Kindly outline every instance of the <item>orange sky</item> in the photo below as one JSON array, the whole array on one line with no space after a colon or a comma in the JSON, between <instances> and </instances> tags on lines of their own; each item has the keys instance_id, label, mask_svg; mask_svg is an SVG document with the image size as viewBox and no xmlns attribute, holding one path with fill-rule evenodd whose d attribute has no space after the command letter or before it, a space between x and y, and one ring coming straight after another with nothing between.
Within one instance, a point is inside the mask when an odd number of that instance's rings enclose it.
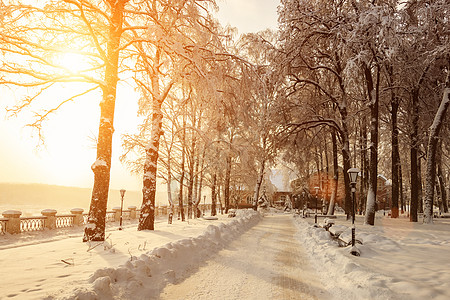
<instances>
[{"instance_id":1,"label":"orange sky","mask_svg":"<svg viewBox=\"0 0 450 300\"><path fill-rule=\"evenodd\" d=\"M30 129L23 127L27 120L26 114L16 119L5 120L5 106L12 104L14 99L17 95L12 91L0 90L0 139L1 143L0 152L0 182L23 183L39 183L92 188L93 174L90 167L97 157L93 142L88 138L96 135L99 119L99 94L92 94L76 102L68 105L50 119L45 128L46 145L44 149L36 150L37 138L32 138ZM130 175L128 171L122 166L118 159L122 151L120 147L120 138L121 134L134 132L136 125L136 115L138 95L124 85L118 88L114 125L115 129L113 144L113 157L111 175L111 188L115 189L140 190L142 186L142 178ZM268 27L276 29L277 25L277 18L276 9L280 1L272 0L221 0L219 4L220 9L218 17L222 24L229 24L238 28L240 33L259 31Z\"/></svg>"}]
</instances>

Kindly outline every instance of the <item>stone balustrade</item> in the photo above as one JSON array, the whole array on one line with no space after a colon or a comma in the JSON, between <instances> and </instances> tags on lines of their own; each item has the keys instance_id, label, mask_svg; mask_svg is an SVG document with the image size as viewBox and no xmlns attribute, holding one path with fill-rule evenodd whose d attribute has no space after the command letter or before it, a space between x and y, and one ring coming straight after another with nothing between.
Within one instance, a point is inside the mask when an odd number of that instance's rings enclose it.
<instances>
[{"instance_id":1,"label":"stone balustrade","mask_svg":"<svg viewBox=\"0 0 450 300\"><path fill-rule=\"evenodd\" d=\"M84 220L83 213L84 210L81 208L74 208L70 211L72 215L74 215L73 221L73 225L76 226L80 226L84 224Z\"/></svg>"},{"instance_id":2,"label":"stone balustrade","mask_svg":"<svg viewBox=\"0 0 450 300\"><path fill-rule=\"evenodd\" d=\"M56 227L56 215L57 211L53 209L45 209L41 211L41 214L46 217L44 224L45 228L51 229L55 229Z\"/></svg>"},{"instance_id":3,"label":"stone balustrade","mask_svg":"<svg viewBox=\"0 0 450 300\"><path fill-rule=\"evenodd\" d=\"M45 209L40 212L42 216L30 217L21 217L22 212L17 210L7 210L2 213L3 218L0 218L0 234L6 234L4 233L15 234L31 231L35 231L48 229L49 230L66 227L79 226L84 226L87 215L82 208L74 208L70 210L70 214L62 215L58 215L56 210L52 209ZM122 216L123 220L131 220L138 219L140 212L136 206L129 206L127 210L122 210ZM107 211L107 216L106 220L112 222L119 222L121 213L120 207L114 207L111 211ZM161 216L168 215L170 208L167 206L160 206L155 208L155 216ZM199 208L202 212L211 209L211 204L200 204ZM175 206L173 212L176 217L180 211L178 206ZM187 212L187 206L184 207L185 215Z\"/></svg>"},{"instance_id":4,"label":"stone balustrade","mask_svg":"<svg viewBox=\"0 0 450 300\"><path fill-rule=\"evenodd\" d=\"M2 213L2 214L5 219L8 221L4 223L6 224L5 232L12 234L20 233L21 232L20 221L20 217L22 213L21 211L13 210L8 210Z\"/></svg>"}]
</instances>

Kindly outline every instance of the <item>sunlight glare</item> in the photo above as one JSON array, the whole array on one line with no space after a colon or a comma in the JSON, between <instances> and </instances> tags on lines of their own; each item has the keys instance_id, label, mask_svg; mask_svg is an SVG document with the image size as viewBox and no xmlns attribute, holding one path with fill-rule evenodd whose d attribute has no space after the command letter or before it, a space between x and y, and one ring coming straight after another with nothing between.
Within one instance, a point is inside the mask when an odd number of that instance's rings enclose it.
<instances>
[{"instance_id":1,"label":"sunlight glare","mask_svg":"<svg viewBox=\"0 0 450 300\"><path fill-rule=\"evenodd\" d=\"M61 67L71 72L72 73L80 73L84 71L92 68L91 64L89 62L86 57L80 54L72 52L66 52L59 55L56 59L56 64Z\"/></svg>"}]
</instances>

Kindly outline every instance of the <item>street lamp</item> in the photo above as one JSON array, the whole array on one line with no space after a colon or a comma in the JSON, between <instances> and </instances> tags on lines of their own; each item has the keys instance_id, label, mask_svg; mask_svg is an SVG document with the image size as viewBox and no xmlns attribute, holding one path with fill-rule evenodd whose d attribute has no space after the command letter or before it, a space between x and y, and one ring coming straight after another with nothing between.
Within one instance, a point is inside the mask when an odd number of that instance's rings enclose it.
<instances>
[{"instance_id":1,"label":"street lamp","mask_svg":"<svg viewBox=\"0 0 450 300\"><path fill-rule=\"evenodd\" d=\"M122 224L123 216L122 218L123 208L123 204L124 196L126 191L125 189L121 189L120 192L121 197L121 201L120 218L120 223L119 230L122 230Z\"/></svg>"},{"instance_id":2,"label":"street lamp","mask_svg":"<svg viewBox=\"0 0 450 300\"><path fill-rule=\"evenodd\" d=\"M317 224L317 207L318 195L319 187L317 186L315 187L314 187L316 192L315 199L315 224Z\"/></svg>"},{"instance_id":3,"label":"street lamp","mask_svg":"<svg viewBox=\"0 0 450 300\"><path fill-rule=\"evenodd\" d=\"M350 179L350 183L352 195L352 245L351 254L356 256L360 256L360 251L356 248L355 243L355 200L356 186L358 175L360 171L358 168L351 168L347 171Z\"/></svg>"}]
</instances>

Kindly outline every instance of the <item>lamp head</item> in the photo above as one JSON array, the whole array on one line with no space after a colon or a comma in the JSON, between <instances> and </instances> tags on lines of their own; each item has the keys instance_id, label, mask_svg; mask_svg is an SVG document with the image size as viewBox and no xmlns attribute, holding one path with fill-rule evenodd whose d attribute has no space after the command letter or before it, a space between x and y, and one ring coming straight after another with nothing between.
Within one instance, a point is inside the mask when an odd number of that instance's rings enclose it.
<instances>
[{"instance_id":1,"label":"lamp head","mask_svg":"<svg viewBox=\"0 0 450 300\"><path fill-rule=\"evenodd\" d=\"M121 189L120 192L121 197L124 197L126 190L125 189Z\"/></svg>"},{"instance_id":2,"label":"lamp head","mask_svg":"<svg viewBox=\"0 0 450 300\"><path fill-rule=\"evenodd\" d=\"M352 184L356 184L358 176L358 175L360 171L358 168L350 168L349 170L348 168L348 172L347 170L350 180L350 181Z\"/></svg>"}]
</instances>

